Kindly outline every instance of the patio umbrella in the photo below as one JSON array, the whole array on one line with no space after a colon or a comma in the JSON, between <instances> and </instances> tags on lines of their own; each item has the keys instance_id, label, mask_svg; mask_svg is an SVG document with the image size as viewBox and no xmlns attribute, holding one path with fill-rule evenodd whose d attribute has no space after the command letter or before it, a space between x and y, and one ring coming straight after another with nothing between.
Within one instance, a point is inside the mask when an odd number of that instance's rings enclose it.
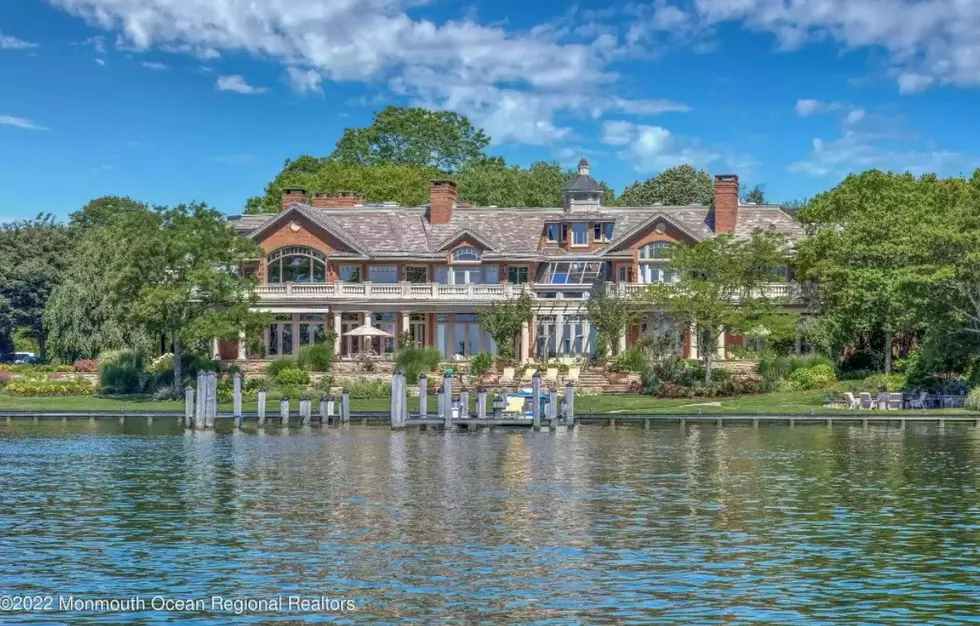
<instances>
[{"instance_id":1,"label":"patio umbrella","mask_svg":"<svg viewBox=\"0 0 980 626\"><path fill-rule=\"evenodd\" d=\"M393 335L378 328L368 325L363 325L342 334L343 336L362 337L378 337L393 338Z\"/></svg>"}]
</instances>

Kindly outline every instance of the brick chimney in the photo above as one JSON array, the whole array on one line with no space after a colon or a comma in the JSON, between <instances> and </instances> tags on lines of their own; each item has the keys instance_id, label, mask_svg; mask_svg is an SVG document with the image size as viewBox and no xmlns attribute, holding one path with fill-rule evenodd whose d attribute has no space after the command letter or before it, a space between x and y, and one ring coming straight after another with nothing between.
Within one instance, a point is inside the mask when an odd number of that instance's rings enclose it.
<instances>
[{"instance_id":1,"label":"brick chimney","mask_svg":"<svg viewBox=\"0 0 980 626\"><path fill-rule=\"evenodd\" d=\"M432 180L430 186L430 204L429 219L431 224L445 224L450 222L456 203L458 192L457 184L453 181L449 180Z\"/></svg>"},{"instance_id":2,"label":"brick chimney","mask_svg":"<svg viewBox=\"0 0 980 626\"><path fill-rule=\"evenodd\" d=\"M306 203L307 190L302 188L288 188L283 190L281 200L281 206L284 210L294 203Z\"/></svg>"},{"instance_id":3,"label":"brick chimney","mask_svg":"<svg viewBox=\"0 0 980 626\"><path fill-rule=\"evenodd\" d=\"M738 176L733 174L721 174L715 176L714 189L714 229L716 234L734 234L738 217L739 203L739 185Z\"/></svg>"},{"instance_id":4,"label":"brick chimney","mask_svg":"<svg viewBox=\"0 0 980 626\"><path fill-rule=\"evenodd\" d=\"M363 197L358 193L351 191L342 191L338 192L319 192L314 194L311 201L313 207L351 207L363 204Z\"/></svg>"}]
</instances>

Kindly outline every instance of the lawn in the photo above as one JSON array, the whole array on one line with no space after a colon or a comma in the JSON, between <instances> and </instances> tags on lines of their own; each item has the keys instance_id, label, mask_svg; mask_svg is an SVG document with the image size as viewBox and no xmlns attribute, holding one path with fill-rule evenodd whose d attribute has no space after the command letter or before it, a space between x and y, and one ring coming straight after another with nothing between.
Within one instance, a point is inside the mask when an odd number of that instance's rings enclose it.
<instances>
[{"instance_id":1,"label":"lawn","mask_svg":"<svg viewBox=\"0 0 980 626\"><path fill-rule=\"evenodd\" d=\"M578 396L575 405L577 414L595 413L696 414L752 413L757 414L809 414L811 410L818 414L838 415L855 412L823 408L824 398L836 391L844 391L842 387L813 391L776 393L729 398L662 400L643 395ZM0 410L52 410L103 411L115 413L130 411L183 411L183 402L154 402L147 396L92 397L88 396L41 398L17 397L0 394ZM356 413L362 411L387 411L390 406L390 399L351 399L351 410ZM268 408L270 413L278 413L279 398L269 397ZM431 415L436 414L436 396L430 395L427 404ZM961 409L945 409L940 412L947 414L966 414L972 412ZM418 411L418 398L409 398L409 411ZM247 412L256 412L256 402L245 402L243 409ZM475 412L476 393L470 393L471 411ZM291 412L298 412L297 401L290 402ZM231 412L232 406L228 404L220 407L223 412ZM895 411L890 413L900 415L911 411Z\"/></svg>"}]
</instances>

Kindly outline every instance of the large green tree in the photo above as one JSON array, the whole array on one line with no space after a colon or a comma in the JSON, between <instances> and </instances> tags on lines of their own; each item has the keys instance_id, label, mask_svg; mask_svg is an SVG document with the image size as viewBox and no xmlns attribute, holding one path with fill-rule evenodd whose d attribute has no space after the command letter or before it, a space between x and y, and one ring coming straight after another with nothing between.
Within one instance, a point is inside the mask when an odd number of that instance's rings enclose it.
<instances>
[{"instance_id":1,"label":"large green tree","mask_svg":"<svg viewBox=\"0 0 980 626\"><path fill-rule=\"evenodd\" d=\"M666 170L643 182L637 181L628 186L616 202L620 206L649 206L659 202L665 205L687 205L693 203L709 205L714 201L714 187L712 177L705 170L697 170L687 163Z\"/></svg>"},{"instance_id":2,"label":"large green tree","mask_svg":"<svg viewBox=\"0 0 980 626\"><path fill-rule=\"evenodd\" d=\"M131 320L141 326L148 335L168 337L174 347L174 381L178 386L182 380L181 359L185 346L203 344L213 338L236 340L242 330L253 337L269 316L251 311L258 298L254 291L255 279L240 276L236 268L260 256L261 252L255 243L238 235L230 228L221 213L201 203L122 214L119 219L120 253L113 258L109 271L109 288L115 301L130 303L127 312Z\"/></svg>"},{"instance_id":3,"label":"large green tree","mask_svg":"<svg viewBox=\"0 0 980 626\"><path fill-rule=\"evenodd\" d=\"M605 358L611 353L619 338L630 327L637 323L641 316L638 303L629 297L620 297L607 294L604 289L598 289L586 302L586 317L596 332L593 354L598 358Z\"/></svg>"},{"instance_id":4,"label":"large green tree","mask_svg":"<svg viewBox=\"0 0 980 626\"><path fill-rule=\"evenodd\" d=\"M493 302L490 306L479 310L479 315L483 327L495 341L500 357L511 359L516 358L516 346L524 324L530 322L531 315L534 309L534 300L530 292L524 291L519 296L500 302Z\"/></svg>"},{"instance_id":5,"label":"large green tree","mask_svg":"<svg viewBox=\"0 0 980 626\"><path fill-rule=\"evenodd\" d=\"M785 238L768 231L756 231L750 238L742 240L723 235L690 245L671 246L666 257L670 270L678 279L678 283L651 285L643 296L655 309L663 312L669 319L696 329L700 357L705 369L705 384L710 383L716 345L725 332L740 335L759 333L759 327L775 316L779 298L769 298L763 286L777 280L776 267L785 264L788 246Z\"/></svg>"},{"instance_id":6,"label":"large green tree","mask_svg":"<svg viewBox=\"0 0 980 626\"><path fill-rule=\"evenodd\" d=\"M337 143L332 158L349 164L366 165L394 164L436 168L448 172L455 172L482 158L490 139L482 129L475 128L466 117L450 111L432 111L422 108L407 108L390 106L375 114L372 124L364 128L347 128Z\"/></svg>"},{"instance_id":7,"label":"large green tree","mask_svg":"<svg viewBox=\"0 0 980 626\"><path fill-rule=\"evenodd\" d=\"M0 333L9 333L16 327L27 328L38 344L41 359L47 358L46 330L43 318L43 311L52 292L62 279L66 266L73 240L70 230L48 214L42 214L33 219L4 224L0 229ZM0 340L0 344L10 343L6 340Z\"/></svg>"},{"instance_id":8,"label":"large green tree","mask_svg":"<svg viewBox=\"0 0 980 626\"><path fill-rule=\"evenodd\" d=\"M108 269L114 265L116 256L129 253L118 245L125 236L123 218L129 213L146 213L150 211L148 206L128 198L102 197L91 201L86 206L72 214L69 221L76 244L68 258L64 279L53 291L44 312L44 319L50 350L63 360L72 361L82 358L94 358L103 351L126 348L147 349L152 347L152 340L139 325L133 324L126 310L132 303L114 298L108 288Z\"/></svg>"},{"instance_id":9,"label":"large green tree","mask_svg":"<svg viewBox=\"0 0 980 626\"><path fill-rule=\"evenodd\" d=\"M920 179L910 174L895 174L873 170L848 177L836 187L815 197L798 212L798 217L812 235L800 245L797 257L798 274L801 280L819 282L821 312L834 319L833 327L856 342L861 338L882 337L884 372L891 373L895 335L916 333L922 319L921 312L931 290L922 288L927 275L922 268L933 263L936 243L927 233L943 228L942 222L950 218L949 210L936 205L933 190L935 175Z\"/></svg>"}]
</instances>

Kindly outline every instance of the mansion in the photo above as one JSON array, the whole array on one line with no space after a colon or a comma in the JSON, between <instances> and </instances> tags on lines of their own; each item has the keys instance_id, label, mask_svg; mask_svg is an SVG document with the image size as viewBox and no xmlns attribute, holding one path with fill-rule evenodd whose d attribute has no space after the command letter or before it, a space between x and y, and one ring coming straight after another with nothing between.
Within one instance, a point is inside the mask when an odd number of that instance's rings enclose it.
<instances>
[{"instance_id":1,"label":"mansion","mask_svg":"<svg viewBox=\"0 0 980 626\"><path fill-rule=\"evenodd\" d=\"M355 193L313 193L303 189L284 190L281 213L230 217L233 228L262 247L265 256L245 271L257 273L260 310L276 315L263 337L266 358L293 355L331 328L339 334L334 350L343 358L365 352L392 353L401 333L408 332L417 344L437 348L447 360L464 359L479 351L497 353L497 346L480 324L479 309L528 291L535 299L535 312L522 331L517 353L520 360L589 355L596 336L585 316L585 301L599 289L621 296L673 278L664 255L669 246L690 244L722 233L741 237L763 227L799 239L804 230L778 206L740 203L738 176L716 175L713 206L603 207L603 189L590 175L589 163L583 158L576 175L564 189L564 206L555 208L477 207L457 201L457 184L448 180L432 180L428 206L402 207L392 203L367 204ZM724 336L717 346L698 346L697 333L674 328L677 349L685 358L696 358L699 350L713 349L724 359L726 345L741 345L741 337ZM643 322L619 338L617 352L638 341L642 334L667 330L654 310ZM788 268L783 282L769 286L772 296L790 296L790 307L799 309L804 302ZM244 341L217 344L222 360L248 359ZM368 324L389 333L393 338L344 336L348 331Z\"/></svg>"}]
</instances>

